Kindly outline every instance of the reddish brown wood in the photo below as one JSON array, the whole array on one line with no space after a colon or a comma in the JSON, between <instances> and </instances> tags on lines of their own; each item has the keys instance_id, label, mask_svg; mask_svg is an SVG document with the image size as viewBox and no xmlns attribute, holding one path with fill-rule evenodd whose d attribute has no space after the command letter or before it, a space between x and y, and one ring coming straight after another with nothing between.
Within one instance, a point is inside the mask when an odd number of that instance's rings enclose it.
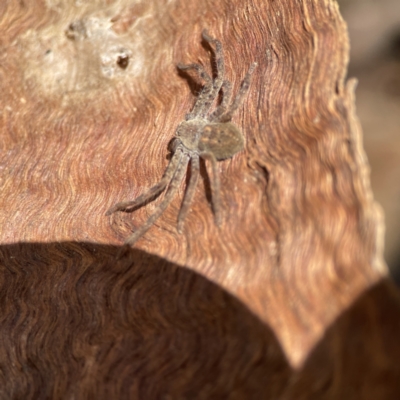
<instances>
[{"instance_id":1,"label":"reddish brown wood","mask_svg":"<svg viewBox=\"0 0 400 400\"><path fill-rule=\"evenodd\" d=\"M2 105L0 117L2 194L0 219L2 248L1 279L1 376L3 398L73 398L203 399L396 398L399 394L397 361L400 354L398 343L399 294L385 279L387 272L382 257L382 219L369 187L369 174L353 105L354 81L345 81L348 47L346 28L334 1L262 1L140 2L134 5L127 1L83 3L30 1L1 3L0 93ZM166 213L121 262L114 261L118 246L155 208L152 203L132 214L121 213L105 218L105 211L117 201L132 199L158 181L167 163L167 147L176 127L194 102L194 85L177 72L176 63L200 62L209 67L210 57L199 38L204 27L224 44L228 77L236 89L252 61L259 62L248 96L233 120L246 136L246 151L220 164L224 220L221 230L215 226L207 197L207 180L199 186L182 236L176 232L176 219L185 186Z\"/></svg>"}]
</instances>

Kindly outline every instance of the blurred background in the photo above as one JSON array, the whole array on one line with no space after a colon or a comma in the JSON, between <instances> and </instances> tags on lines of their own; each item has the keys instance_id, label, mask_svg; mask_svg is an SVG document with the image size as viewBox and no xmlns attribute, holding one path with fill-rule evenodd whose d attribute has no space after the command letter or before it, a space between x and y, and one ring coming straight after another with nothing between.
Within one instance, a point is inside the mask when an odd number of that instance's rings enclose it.
<instances>
[{"instance_id":1,"label":"blurred background","mask_svg":"<svg viewBox=\"0 0 400 400\"><path fill-rule=\"evenodd\" d=\"M384 209L386 230L385 241L385 258L395 281L400 285L400 0L338 0L341 12L348 25L351 47L348 77L356 77L359 81L356 93L357 113L363 129L364 137L364 145L371 168L371 183L375 198Z\"/></svg>"}]
</instances>

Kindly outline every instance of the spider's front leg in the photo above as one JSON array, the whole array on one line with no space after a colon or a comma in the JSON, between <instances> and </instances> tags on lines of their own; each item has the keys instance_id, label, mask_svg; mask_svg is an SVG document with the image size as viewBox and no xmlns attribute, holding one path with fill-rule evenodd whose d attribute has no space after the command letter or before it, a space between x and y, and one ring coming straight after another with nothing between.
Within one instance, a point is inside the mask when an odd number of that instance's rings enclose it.
<instances>
[{"instance_id":1,"label":"spider's front leg","mask_svg":"<svg viewBox=\"0 0 400 400\"><path fill-rule=\"evenodd\" d=\"M190 64L188 65L178 64L178 70L185 71L193 69L195 70L199 76L205 83L205 84L201 91L191 112L186 115L185 119L188 120L195 119L198 115L202 113L205 106L206 102L213 90L213 82L211 78L201 65L197 64Z\"/></svg>"},{"instance_id":2,"label":"spider's front leg","mask_svg":"<svg viewBox=\"0 0 400 400\"><path fill-rule=\"evenodd\" d=\"M205 83L191 112L187 114L185 119L188 120L194 119L198 117L205 118L208 113L222 86L225 73L225 69L222 45L220 41L209 36L205 29L202 33L203 39L214 46L217 75L215 79L213 80L200 64L192 64L186 65L178 64L178 68L184 71L192 69L196 70L197 74L205 81Z\"/></svg>"},{"instance_id":3,"label":"spider's front leg","mask_svg":"<svg viewBox=\"0 0 400 400\"><path fill-rule=\"evenodd\" d=\"M234 113L242 102L249 88L251 80L251 77L254 71L258 64L255 61L250 67L241 84L240 89L235 98L233 102L229 108L225 106L225 109L220 111L219 108L211 115L210 120L214 122L228 122L231 120Z\"/></svg>"},{"instance_id":4,"label":"spider's front leg","mask_svg":"<svg viewBox=\"0 0 400 400\"><path fill-rule=\"evenodd\" d=\"M216 77L213 82L213 89L210 94L208 102L207 101L208 106L202 114L202 117L205 117L209 111L213 101L215 100L219 92L224 81L225 71L225 67L223 51L222 45L220 41L210 36L209 35L207 30L203 30L202 35L203 39L209 43L215 45L215 60L217 73Z\"/></svg>"},{"instance_id":5,"label":"spider's front leg","mask_svg":"<svg viewBox=\"0 0 400 400\"><path fill-rule=\"evenodd\" d=\"M219 120L220 116L221 116L227 111L228 107L228 105L231 99L232 87L231 83L229 81L225 80L222 86L223 96L221 104L216 108L214 112L210 115L209 120L213 122Z\"/></svg>"}]
</instances>

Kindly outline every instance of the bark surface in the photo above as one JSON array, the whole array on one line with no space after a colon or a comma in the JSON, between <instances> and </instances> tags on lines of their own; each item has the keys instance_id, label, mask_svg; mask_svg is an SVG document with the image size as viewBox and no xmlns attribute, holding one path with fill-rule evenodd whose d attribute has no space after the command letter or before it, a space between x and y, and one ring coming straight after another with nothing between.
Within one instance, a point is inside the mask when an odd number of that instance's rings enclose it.
<instances>
[{"instance_id":1,"label":"bark surface","mask_svg":"<svg viewBox=\"0 0 400 400\"><path fill-rule=\"evenodd\" d=\"M18 398L257 399L387 399L399 397L399 293L386 278L387 272L382 256L383 223L380 208L374 203L369 183L369 172L354 106L354 80L345 81L349 45L346 28L335 1L169 1L93 1L89 4L75 1L0 2L0 71L1 205L0 374L2 398ZM159 181L168 162L168 145L179 122L192 107L199 85L177 71L176 64L199 62L210 71L210 54L200 37L204 28L223 43L227 75L236 91L251 62L258 63L248 95L233 119L246 137L245 151L218 164L221 175L223 225L216 228L210 206L210 185L204 168L182 235L176 232L176 219L187 182L182 182L179 196L125 258L114 260L121 242L150 215L160 198L132 213L103 214L116 202L133 199Z\"/></svg>"}]
</instances>

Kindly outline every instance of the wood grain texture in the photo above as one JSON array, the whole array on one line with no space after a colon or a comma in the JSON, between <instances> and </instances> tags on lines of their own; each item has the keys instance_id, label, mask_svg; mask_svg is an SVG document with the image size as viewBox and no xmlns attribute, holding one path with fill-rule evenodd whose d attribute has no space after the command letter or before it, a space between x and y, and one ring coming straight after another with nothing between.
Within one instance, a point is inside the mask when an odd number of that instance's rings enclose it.
<instances>
[{"instance_id":1,"label":"wood grain texture","mask_svg":"<svg viewBox=\"0 0 400 400\"><path fill-rule=\"evenodd\" d=\"M295 398L352 398L347 385L359 384L361 376L369 376L362 389L365 397L373 399L369 384L384 396L395 394L397 345L390 351L382 339L399 328L388 316L398 316L400 303L394 288L383 280L387 273L382 257L382 216L369 188L369 173L353 104L354 81L345 81L348 49L347 31L334 1L236 1L162 2L98 1L82 4L74 1L39 0L28 2L4 2L0 5L1 49L0 60L1 212L3 336L8 340L1 350L6 361L1 368L5 398L171 398ZM209 201L209 184L204 172L182 235L176 232L176 220L186 183L182 182L179 196L124 260L114 261L118 245L152 213L154 202L130 214L103 215L114 203L135 198L159 180L168 162L168 146L176 127L193 104L198 86L177 72L176 63L200 62L209 69L211 56L199 38L204 27L224 44L227 73L236 90L251 62L259 62L248 96L233 120L245 134L247 150L220 164L224 226L215 227ZM360 355L347 351L353 336L365 352ZM356 365L364 374L354 373L347 365ZM361 331L354 320L360 319L366 328Z\"/></svg>"}]
</instances>

